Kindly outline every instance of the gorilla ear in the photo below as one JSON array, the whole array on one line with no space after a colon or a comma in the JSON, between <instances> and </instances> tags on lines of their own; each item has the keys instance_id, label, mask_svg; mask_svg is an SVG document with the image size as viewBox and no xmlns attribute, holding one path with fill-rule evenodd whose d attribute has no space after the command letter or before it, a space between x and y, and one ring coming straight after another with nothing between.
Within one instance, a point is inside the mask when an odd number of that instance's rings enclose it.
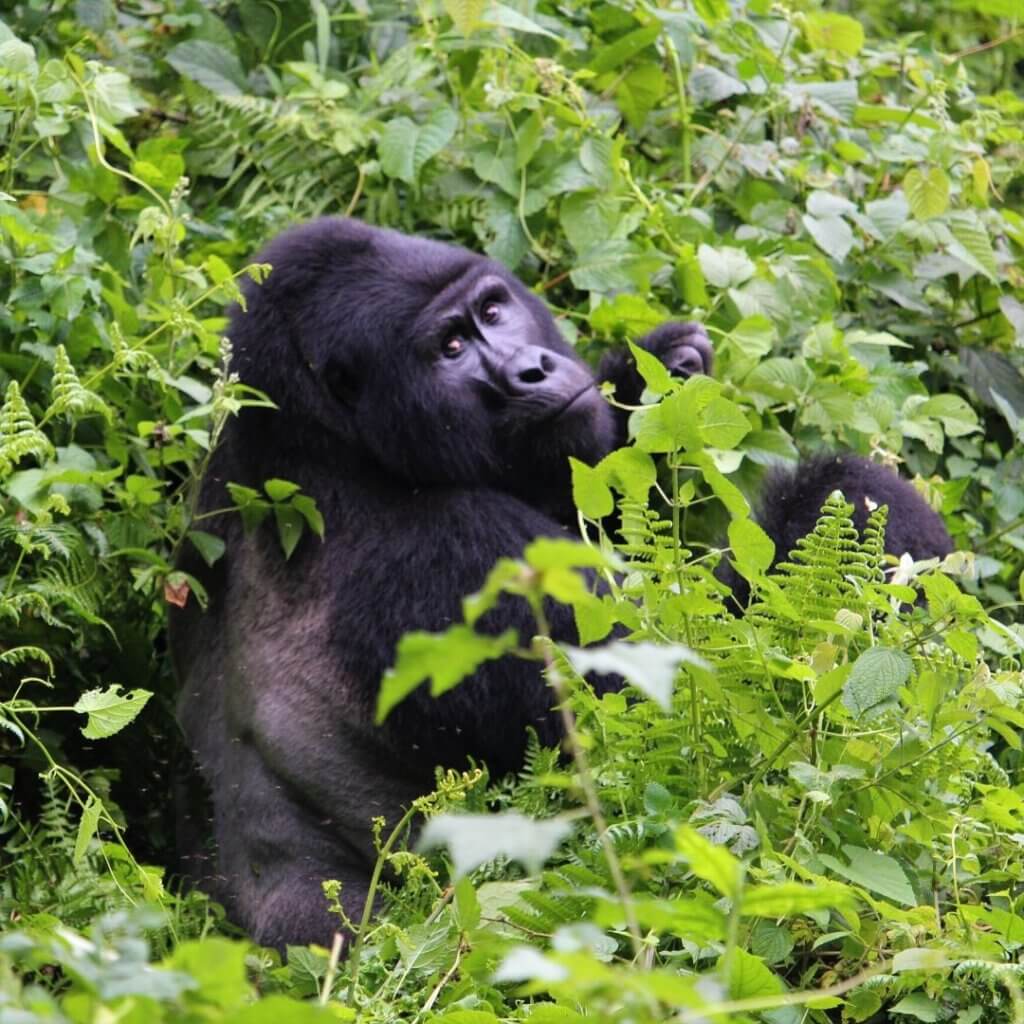
<instances>
[{"instance_id":1,"label":"gorilla ear","mask_svg":"<svg viewBox=\"0 0 1024 1024\"><path fill-rule=\"evenodd\" d=\"M322 371L322 381L333 398L344 406L353 406L357 400L362 389L362 382L352 362L343 359L333 354L327 361ZM312 367L312 372L317 373L316 369Z\"/></svg>"}]
</instances>

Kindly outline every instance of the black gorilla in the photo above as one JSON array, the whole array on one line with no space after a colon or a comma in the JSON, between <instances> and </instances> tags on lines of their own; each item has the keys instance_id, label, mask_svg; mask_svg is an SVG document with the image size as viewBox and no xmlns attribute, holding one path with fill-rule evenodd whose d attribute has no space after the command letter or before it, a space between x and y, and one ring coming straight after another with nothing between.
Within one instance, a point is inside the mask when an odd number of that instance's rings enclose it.
<instances>
[{"instance_id":1,"label":"black gorilla","mask_svg":"<svg viewBox=\"0 0 1024 1024\"><path fill-rule=\"evenodd\" d=\"M395 820L412 799L429 789L435 764L462 766L470 754L500 773L518 766L528 725L557 743L558 724L536 665L508 657L482 665L473 682L434 700L421 687L378 728L373 725L374 698L400 638L408 629L441 630L460 617L460 599L478 588L499 556L516 556L538 535L562 535L573 521L568 456L593 463L622 441L623 422L599 394L598 380L611 380L620 399L636 401L643 386L625 353L606 356L596 377L565 342L544 304L501 266L465 250L340 219L323 219L284 233L261 256L274 267L265 284L246 286L247 311L232 316L233 370L272 398L279 410L247 409L228 426L202 486L200 512L225 508L227 480L257 487L271 477L290 479L315 498L328 526L325 542L306 538L286 564L269 529L245 536L237 514L211 518L228 549L212 571L191 562L183 566L205 580L211 603L204 614L192 602L171 619L172 647L182 688L180 719L212 793L219 885L212 886L233 919L266 945L328 941L339 922L326 911L320 880L340 878L349 915L361 909L374 859L370 822L375 815ZM678 375L710 371L712 349L700 325L669 322L640 342ZM880 471L848 459L821 483L809 482L787 517L790 528L807 532L831 488L878 484ZM531 630L526 603L509 600L493 611L487 628ZM576 633L569 609L552 608L554 637L572 642ZM929 512L915 494L892 491L908 520Z\"/></svg>"}]
</instances>

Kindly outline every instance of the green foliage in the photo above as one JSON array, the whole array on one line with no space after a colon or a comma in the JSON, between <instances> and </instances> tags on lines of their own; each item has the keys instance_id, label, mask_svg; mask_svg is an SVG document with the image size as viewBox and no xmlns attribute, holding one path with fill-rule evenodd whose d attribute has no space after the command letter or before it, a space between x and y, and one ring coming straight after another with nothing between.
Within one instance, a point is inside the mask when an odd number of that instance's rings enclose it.
<instances>
[{"instance_id":1,"label":"green foliage","mask_svg":"<svg viewBox=\"0 0 1024 1024\"><path fill-rule=\"evenodd\" d=\"M475 1024L496 1020L869 1021L873 1015L964 1024L1024 1020L1020 849L1024 528L1024 252L1021 38L1014 0L886 3L550 3L158 3L58 2L6 5L0 25L0 914L13 925L0 940L0 1017L22 1020L439 1020ZM675 315L705 321L717 347L716 379L676 380L634 347L648 390L630 418L633 444L596 465L571 467L586 545L544 541L498 566L448 634L408 636L380 693L381 715L424 681L443 693L489 656L531 657L546 671L568 729L567 758L532 744L518 780L449 775L379 842L385 912L360 917L353 954L293 949L288 963L207 932L222 925L203 897L171 895L150 862L166 859L172 691L161 638L166 606L204 598L197 580L173 569L183 544L214 565L225 544L192 516L191 492L228 415L264 400L228 374L222 328L250 254L281 226L327 211L458 241L507 263L555 308L564 332L592 357ZM882 510L857 539L844 500L831 498L815 531L770 572L774 551L748 513L767 466L834 445L900 462L952 528L961 552L940 566L893 565L881 555ZM285 557L327 529L311 499L286 480L231 491L248 529L276 529ZM537 615L537 639L481 637L474 625L504 592L525 597ZM545 599L573 606L583 647L560 651L546 638ZM750 582L755 604L735 620L712 568L723 556ZM449 888L444 858L406 850L412 813L425 815L460 878ZM630 690L597 698L582 673L620 672ZM163 906L156 918L127 908L139 902ZM615 511L622 530L609 537L601 523Z\"/></svg>"}]
</instances>

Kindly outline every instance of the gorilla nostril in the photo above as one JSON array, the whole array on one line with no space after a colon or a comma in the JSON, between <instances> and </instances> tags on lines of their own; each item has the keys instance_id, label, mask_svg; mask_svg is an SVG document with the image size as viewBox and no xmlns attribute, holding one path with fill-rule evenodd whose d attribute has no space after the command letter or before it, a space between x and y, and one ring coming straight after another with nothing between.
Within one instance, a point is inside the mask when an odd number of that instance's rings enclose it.
<instances>
[{"instance_id":1,"label":"gorilla nostril","mask_svg":"<svg viewBox=\"0 0 1024 1024\"><path fill-rule=\"evenodd\" d=\"M547 374L541 366L537 366L522 370L518 375L519 379L522 383L531 384L540 383L546 378Z\"/></svg>"},{"instance_id":2,"label":"gorilla nostril","mask_svg":"<svg viewBox=\"0 0 1024 1024\"><path fill-rule=\"evenodd\" d=\"M543 353L540 358L540 366L545 374L551 374L554 370L556 365L554 360L550 355Z\"/></svg>"}]
</instances>

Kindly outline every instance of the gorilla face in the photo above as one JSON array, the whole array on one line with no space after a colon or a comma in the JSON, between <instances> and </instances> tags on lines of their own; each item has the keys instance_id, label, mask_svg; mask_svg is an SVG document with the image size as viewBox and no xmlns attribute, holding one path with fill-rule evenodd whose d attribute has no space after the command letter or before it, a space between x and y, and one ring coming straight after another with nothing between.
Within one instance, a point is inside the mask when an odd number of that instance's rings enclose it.
<instances>
[{"instance_id":1,"label":"gorilla face","mask_svg":"<svg viewBox=\"0 0 1024 1024\"><path fill-rule=\"evenodd\" d=\"M445 479L466 482L513 482L525 473L539 473L565 467L568 455L595 462L614 445L614 419L596 384L592 370L578 358L561 336L546 308L517 281L495 264L481 260L427 305L416 319L408 339L422 368L423 393L432 397L429 407L419 402L408 424L422 439L424 431L440 425L445 436L436 441L446 449L442 472Z\"/></svg>"},{"instance_id":2,"label":"gorilla face","mask_svg":"<svg viewBox=\"0 0 1024 1024\"><path fill-rule=\"evenodd\" d=\"M242 379L267 392L279 407L275 433L285 432L288 417L305 436L315 420L340 454L360 454L397 480L419 484L488 484L521 493L568 477L568 455L593 463L614 447L616 424L611 410L600 394L593 373L564 340L546 306L501 265L460 248L340 220L326 220L280 236L262 256L274 268L264 285L247 287L248 311L235 317L232 329ZM278 351L265 352L270 338ZM304 364L297 380L295 363Z\"/></svg>"}]
</instances>

